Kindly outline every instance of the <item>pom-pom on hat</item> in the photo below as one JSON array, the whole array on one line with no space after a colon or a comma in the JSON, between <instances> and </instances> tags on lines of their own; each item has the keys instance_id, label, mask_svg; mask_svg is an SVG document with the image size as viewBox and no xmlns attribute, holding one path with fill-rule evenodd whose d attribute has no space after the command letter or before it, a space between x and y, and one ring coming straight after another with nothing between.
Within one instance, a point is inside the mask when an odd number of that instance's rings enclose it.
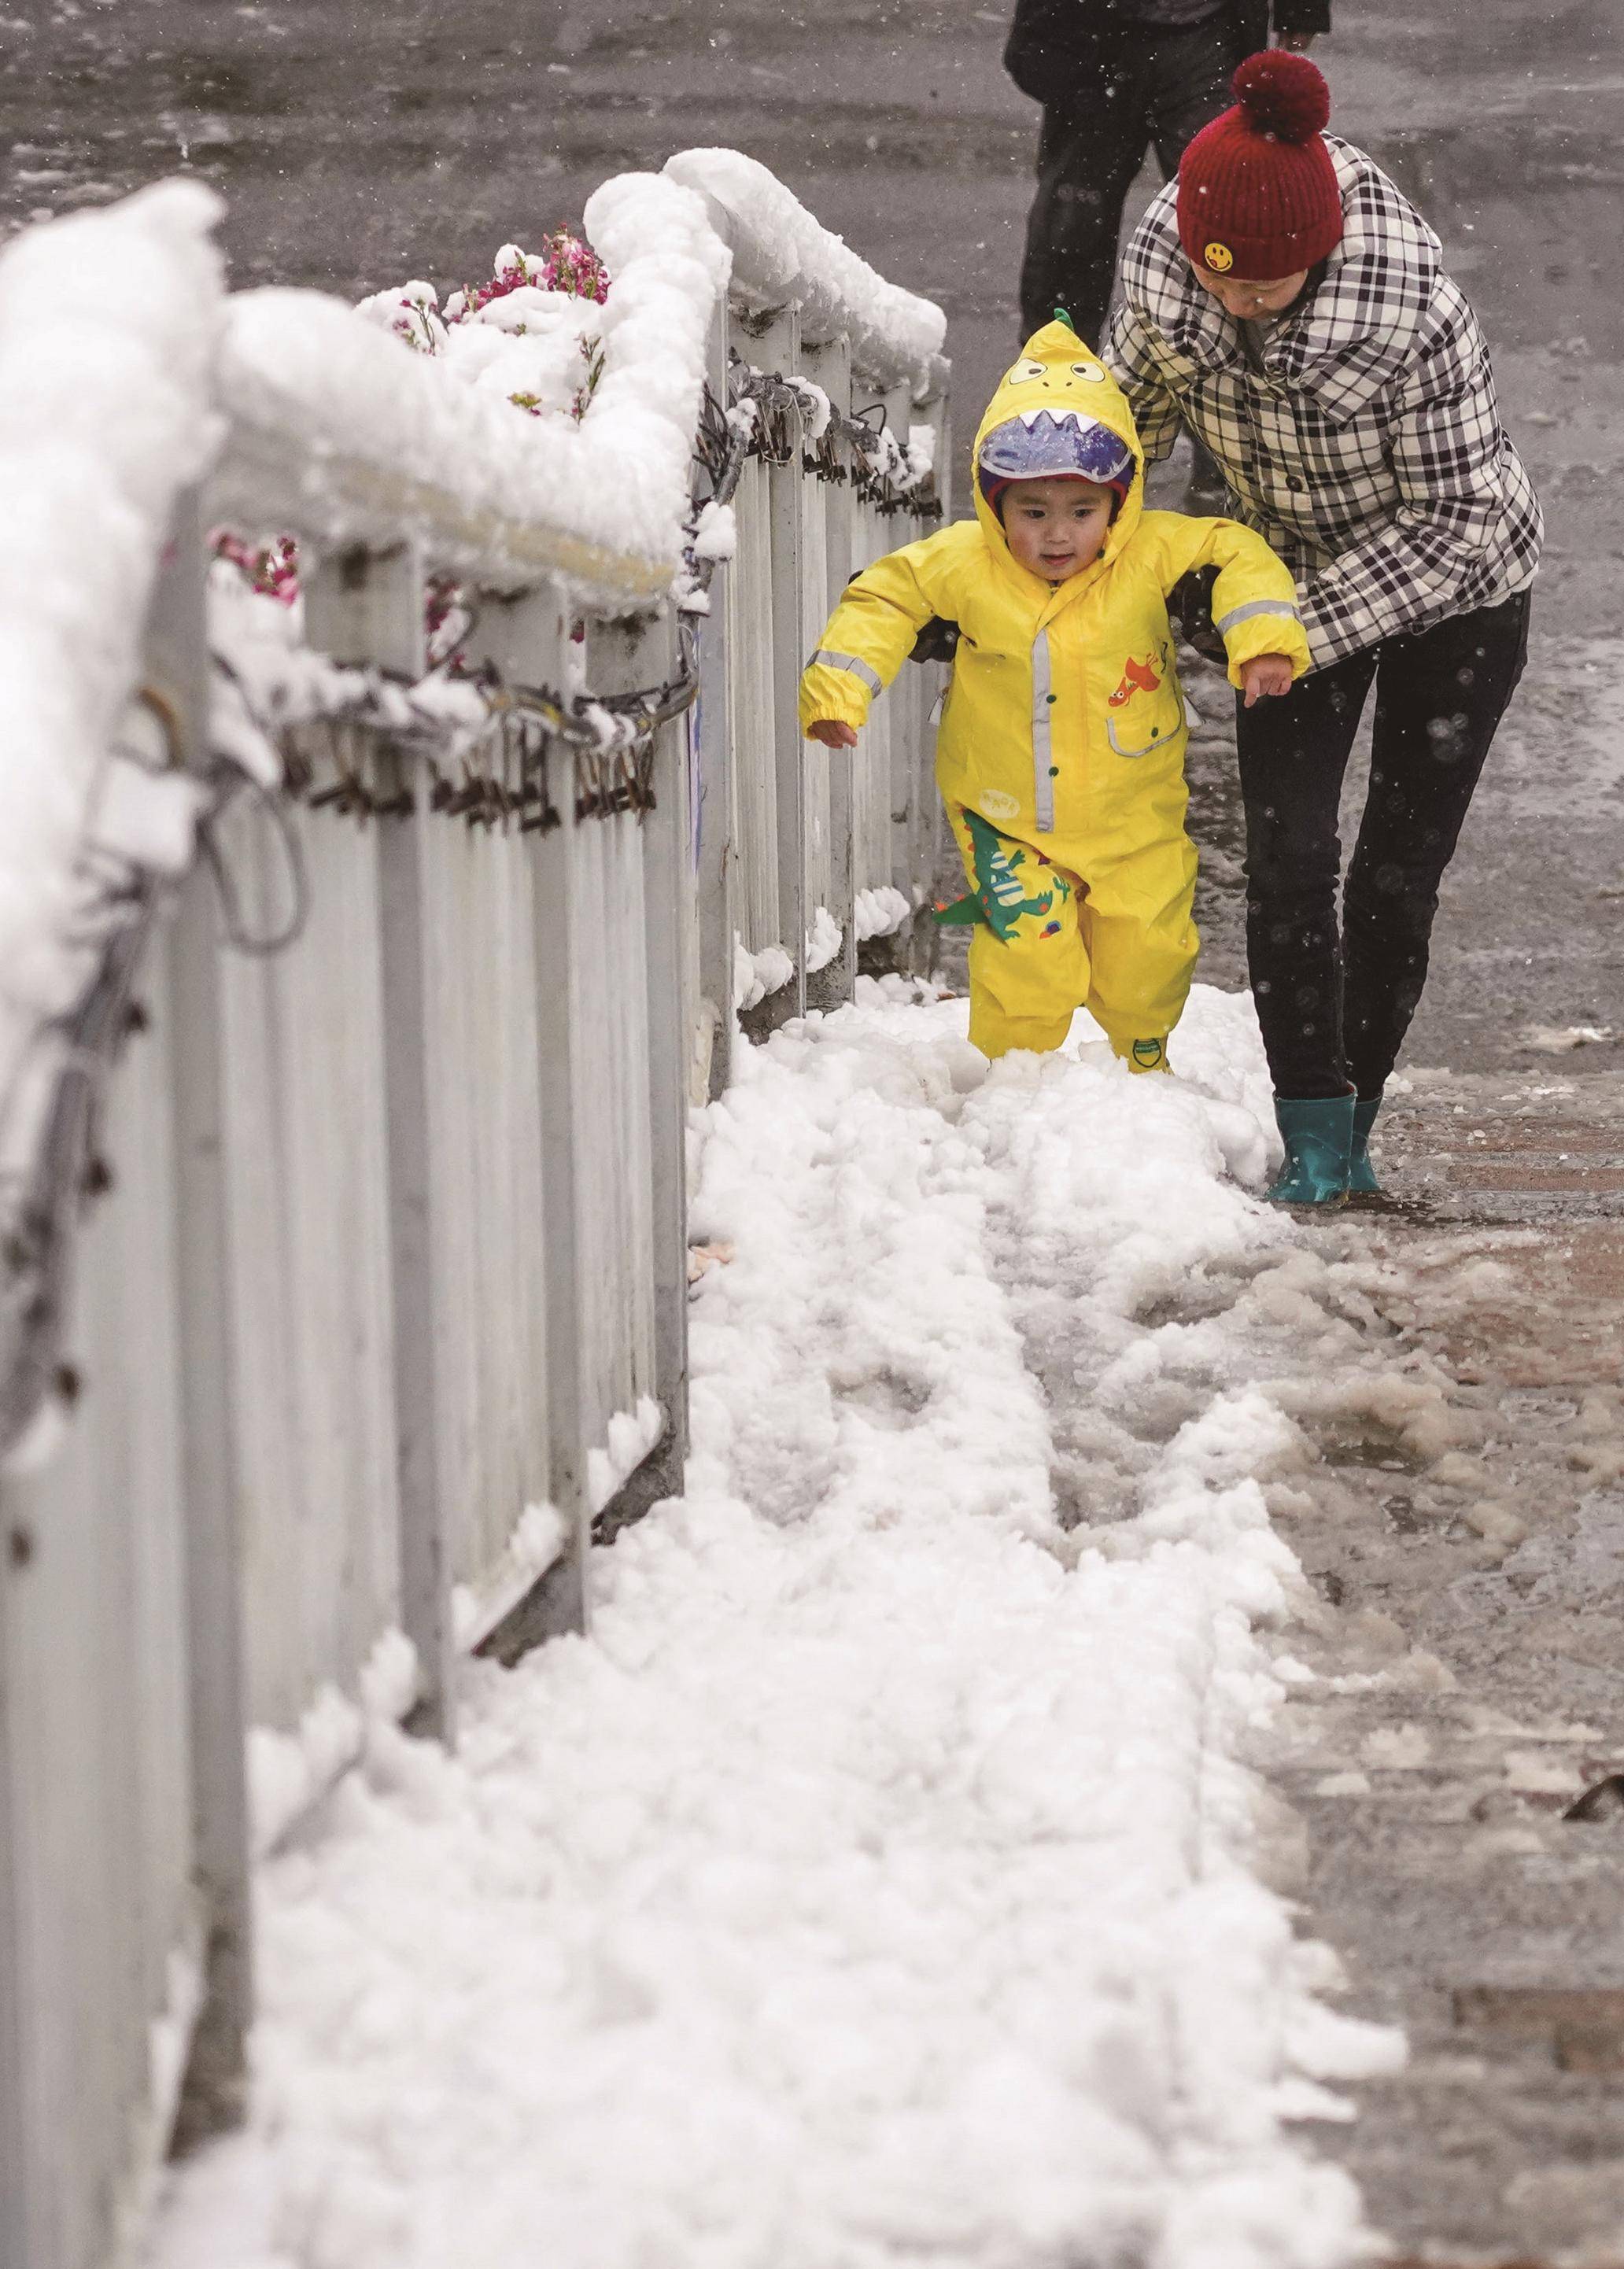
<instances>
[{"instance_id":1,"label":"pom-pom on hat","mask_svg":"<svg viewBox=\"0 0 1624 2269\"><path fill-rule=\"evenodd\" d=\"M1231 83L1237 103L1201 131L1184 152L1178 172L1177 218L1181 243L1196 270L1209 275L1266 282L1311 269L1332 251L1343 234L1341 199L1334 166L1322 134L1331 110L1329 86L1322 73L1307 57L1277 49L1254 55L1238 66Z\"/></svg>"}]
</instances>

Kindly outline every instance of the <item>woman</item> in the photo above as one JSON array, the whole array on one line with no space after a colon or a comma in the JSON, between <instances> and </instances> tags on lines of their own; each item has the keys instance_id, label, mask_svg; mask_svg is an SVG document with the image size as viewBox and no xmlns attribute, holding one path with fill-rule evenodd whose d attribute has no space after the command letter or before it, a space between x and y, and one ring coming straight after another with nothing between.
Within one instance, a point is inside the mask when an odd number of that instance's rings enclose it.
<instances>
[{"instance_id":1,"label":"woman","mask_svg":"<svg viewBox=\"0 0 1624 2269\"><path fill-rule=\"evenodd\" d=\"M1239 771L1247 821L1249 964L1287 1157L1271 1195L1282 1203L1326 1203L1378 1188L1367 1149L1383 1091L1421 993L1438 891L1496 728L1522 671L1543 524L1529 478L1499 420L1489 360L1472 308L1442 269L1439 240L1368 156L1325 133L1330 90L1311 62L1278 52L1251 57L1234 77L1238 104L1197 137L1132 239L1105 357L1130 398L1148 461L1166 455L1182 424L1207 446L1228 480L1235 512L1293 566L1313 667L1285 698L1237 712ZM1370 785L1337 920L1339 795L1370 685L1377 691Z\"/></svg>"}]
</instances>

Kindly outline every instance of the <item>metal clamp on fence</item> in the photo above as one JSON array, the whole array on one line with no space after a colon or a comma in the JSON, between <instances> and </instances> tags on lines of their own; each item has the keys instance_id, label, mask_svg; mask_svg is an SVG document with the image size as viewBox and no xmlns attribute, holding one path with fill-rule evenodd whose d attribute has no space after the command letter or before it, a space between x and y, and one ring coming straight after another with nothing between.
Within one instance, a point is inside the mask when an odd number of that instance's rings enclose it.
<instances>
[{"instance_id":1,"label":"metal clamp on fence","mask_svg":"<svg viewBox=\"0 0 1624 2269\"><path fill-rule=\"evenodd\" d=\"M734 410L749 408L755 414L747 454L779 468L794 463L798 451L805 469L821 481L852 484L858 499L886 516L906 513L928 521L943 515L931 472L917 477L909 469L909 448L889 425L883 403L846 418L804 378L759 372L734 352L730 364L730 391Z\"/></svg>"}]
</instances>

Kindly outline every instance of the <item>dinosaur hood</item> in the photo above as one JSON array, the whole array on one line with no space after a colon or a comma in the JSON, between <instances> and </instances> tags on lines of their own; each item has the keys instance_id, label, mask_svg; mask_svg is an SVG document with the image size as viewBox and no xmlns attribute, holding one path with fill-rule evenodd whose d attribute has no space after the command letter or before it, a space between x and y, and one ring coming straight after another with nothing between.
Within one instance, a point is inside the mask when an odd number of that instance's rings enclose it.
<instances>
[{"instance_id":1,"label":"dinosaur hood","mask_svg":"<svg viewBox=\"0 0 1624 2269\"><path fill-rule=\"evenodd\" d=\"M1045 415L1057 421L1069 414L1102 427L1127 445L1133 457L1133 476L1126 498L1113 521L1101 559L1108 563L1126 547L1137 527L1143 506L1143 453L1126 397L1104 364L1067 323L1055 320L1034 335L1000 382L981 421L975 442L975 503L978 522L993 551L1014 565L1001 522L982 492L979 473L983 447L1000 426L1018 420L1035 429Z\"/></svg>"}]
</instances>

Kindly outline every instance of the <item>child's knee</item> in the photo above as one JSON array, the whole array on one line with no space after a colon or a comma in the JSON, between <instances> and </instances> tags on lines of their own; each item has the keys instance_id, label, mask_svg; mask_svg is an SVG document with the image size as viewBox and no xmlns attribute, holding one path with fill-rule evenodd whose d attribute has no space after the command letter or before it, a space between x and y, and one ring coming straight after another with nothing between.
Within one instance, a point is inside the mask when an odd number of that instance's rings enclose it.
<instances>
[{"instance_id":1,"label":"child's knee","mask_svg":"<svg viewBox=\"0 0 1624 2269\"><path fill-rule=\"evenodd\" d=\"M1033 1007L1046 1010L1063 1000L1080 1007L1089 988L1091 965L1076 920L1050 920L1003 940L986 928L978 929L972 939L969 963L972 982L1019 1012Z\"/></svg>"}]
</instances>

